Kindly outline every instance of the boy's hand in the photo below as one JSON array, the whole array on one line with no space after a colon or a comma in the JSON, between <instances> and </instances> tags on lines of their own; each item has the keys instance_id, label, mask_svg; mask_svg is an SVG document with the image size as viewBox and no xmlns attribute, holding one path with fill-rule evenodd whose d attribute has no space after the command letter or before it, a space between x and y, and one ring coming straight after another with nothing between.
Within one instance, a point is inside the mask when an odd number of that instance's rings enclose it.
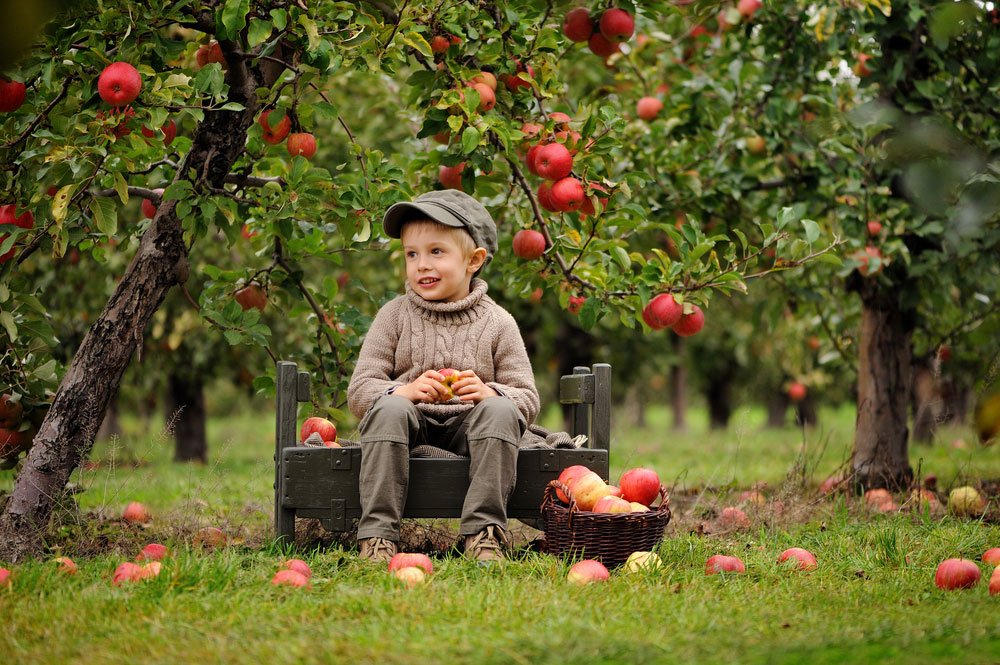
<instances>
[{"instance_id":1,"label":"boy's hand","mask_svg":"<svg viewBox=\"0 0 1000 665\"><path fill-rule=\"evenodd\" d=\"M465 370L458 373L458 377L451 386L451 389L454 393L461 401L478 403L487 398L500 396L497 392L485 384L476 374L473 370Z\"/></svg>"},{"instance_id":2,"label":"boy's hand","mask_svg":"<svg viewBox=\"0 0 1000 665\"><path fill-rule=\"evenodd\" d=\"M415 403L431 403L450 398L450 389L442 383L444 376L434 370L427 370L411 383L399 387L392 393L405 398Z\"/></svg>"}]
</instances>

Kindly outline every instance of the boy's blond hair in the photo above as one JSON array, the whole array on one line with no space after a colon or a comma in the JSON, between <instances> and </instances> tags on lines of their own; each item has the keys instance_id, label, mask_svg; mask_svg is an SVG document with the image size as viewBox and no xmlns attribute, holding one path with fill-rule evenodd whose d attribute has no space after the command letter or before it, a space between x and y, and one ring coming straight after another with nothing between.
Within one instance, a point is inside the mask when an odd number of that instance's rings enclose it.
<instances>
[{"instance_id":1,"label":"boy's blond hair","mask_svg":"<svg viewBox=\"0 0 1000 665\"><path fill-rule=\"evenodd\" d=\"M471 256L477 247L474 239L470 233L464 228L453 227L425 218L415 218L405 222L402 229L411 228L422 228L429 227L443 232L453 237L466 257Z\"/></svg>"}]
</instances>

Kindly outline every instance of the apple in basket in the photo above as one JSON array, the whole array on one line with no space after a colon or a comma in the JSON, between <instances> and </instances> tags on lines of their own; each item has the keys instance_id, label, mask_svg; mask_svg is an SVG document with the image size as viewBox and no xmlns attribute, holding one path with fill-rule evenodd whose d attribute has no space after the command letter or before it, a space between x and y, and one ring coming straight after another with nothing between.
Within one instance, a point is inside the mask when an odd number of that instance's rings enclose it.
<instances>
[{"instance_id":1,"label":"apple in basket","mask_svg":"<svg viewBox=\"0 0 1000 665\"><path fill-rule=\"evenodd\" d=\"M571 492L576 479L592 471L588 467L581 465L572 465L562 470L558 477L558 481L568 487ZM569 499L562 490L557 488L556 494L558 499L564 503L569 504Z\"/></svg>"},{"instance_id":2,"label":"apple in basket","mask_svg":"<svg viewBox=\"0 0 1000 665\"><path fill-rule=\"evenodd\" d=\"M628 501L641 503L647 506L651 505L659 495L660 487L660 479L654 470L640 467L630 469L624 472L619 482L623 498Z\"/></svg>"},{"instance_id":3,"label":"apple in basket","mask_svg":"<svg viewBox=\"0 0 1000 665\"><path fill-rule=\"evenodd\" d=\"M577 479L574 484L572 490L572 494L579 508L584 511L591 511L598 500L610 494L610 488L600 477L596 472L588 472Z\"/></svg>"},{"instance_id":4,"label":"apple in basket","mask_svg":"<svg viewBox=\"0 0 1000 665\"><path fill-rule=\"evenodd\" d=\"M592 511L596 513L632 513L632 508L631 503L622 498L610 494L598 500L594 505Z\"/></svg>"}]
</instances>

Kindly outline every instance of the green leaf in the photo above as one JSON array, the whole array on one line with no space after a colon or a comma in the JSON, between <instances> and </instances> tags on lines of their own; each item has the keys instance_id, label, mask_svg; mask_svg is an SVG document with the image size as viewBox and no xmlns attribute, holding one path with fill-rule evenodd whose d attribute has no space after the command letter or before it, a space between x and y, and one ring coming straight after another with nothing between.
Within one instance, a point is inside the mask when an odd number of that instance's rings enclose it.
<instances>
[{"instance_id":1,"label":"green leaf","mask_svg":"<svg viewBox=\"0 0 1000 665\"><path fill-rule=\"evenodd\" d=\"M790 206L787 206L782 208L778 216L777 223L777 229L780 230L786 227L790 223L797 221L798 217L794 208Z\"/></svg>"},{"instance_id":2,"label":"green leaf","mask_svg":"<svg viewBox=\"0 0 1000 665\"><path fill-rule=\"evenodd\" d=\"M276 29L280 30L284 30L287 24L287 11L284 9L273 9L269 11Z\"/></svg>"},{"instance_id":3,"label":"green leaf","mask_svg":"<svg viewBox=\"0 0 1000 665\"><path fill-rule=\"evenodd\" d=\"M838 267L844 264L841 258L835 254L831 252L827 252L816 257L817 261L829 264Z\"/></svg>"},{"instance_id":4,"label":"green leaf","mask_svg":"<svg viewBox=\"0 0 1000 665\"><path fill-rule=\"evenodd\" d=\"M305 14L299 16L298 22L305 29L308 40L308 50L313 50L317 49L321 40L317 26L315 22Z\"/></svg>"},{"instance_id":5,"label":"green leaf","mask_svg":"<svg viewBox=\"0 0 1000 665\"><path fill-rule=\"evenodd\" d=\"M801 222L804 228L806 235L806 240L810 245L820 237L820 230L819 226L814 220L804 219Z\"/></svg>"},{"instance_id":6,"label":"green leaf","mask_svg":"<svg viewBox=\"0 0 1000 665\"><path fill-rule=\"evenodd\" d=\"M405 44L415 49L425 56L430 57L434 54L429 44L420 33L411 31L403 34L402 37Z\"/></svg>"},{"instance_id":7,"label":"green leaf","mask_svg":"<svg viewBox=\"0 0 1000 665\"><path fill-rule=\"evenodd\" d=\"M227 330L224 332L224 336L227 342L232 346L238 345L242 341L242 336L240 332L233 330Z\"/></svg>"},{"instance_id":8,"label":"green leaf","mask_svg":"<svg viewBox=\"0 0 1000 665\"><path fill-rule=\"evenodd\" d=\"M117 211L113 200L103 197L98 197L91 200L89 208L99 231L110 237L114 235L117 231Z\"/></svg>"},{"instance_id":9,"label":"green leaf","mask_svg":"<svg viewBox=\"0 0 1000 665\"><path fill-rule=\"evenodd\" d=\"M222 24L225 30L226 35L219 35L220 38L225 38L236 39L241 31L246 25L246 18L249 11L250 0L227 0L222 10Z\"/></svg>"},{"instance_id":10,"label":"green leaf","mask_svg":"<svg viewBox=\"0 0 1000 665\"><path fill-rule=\"evenodd\" d=\"M470 154L475 151L479 144L481 134L479 130L474 127L470 126L463 131L462 138L462 146L464 154Z\"/></svg>"},{"instance_id":11,"label":"green leaf","mask_svg":"<svg viewBox=\"0 0 1000 665\"><path fill-rule=\"evenodd\" d=\"M623 271L628 271L631 266L631 260L627 251L623 248L619 246L612 247L612 257Z\"/></svg>"},{"instance_id":12,"label":"green leaf","mask_svg":"<svg viewBox=\"0 0 1000 665\"><path fill-rule=\"evenodd\" d=\"M602 308L600 300L596 298L591 297L586 299L579 313L579 320L582 327L586 330L592 329L597 322L602 312Z\"/></svg>"},{"instance_id":13,"label":"green leaf","mask_svg":"<svg viewBox=\"0 0 1000 665\"><path fill-rule=\"evenodd\" d=\"M57 225L61 225L65 219L68 209L68 205L72 198L77 186L75 182L61 187L53 198L51 206L53 219Z\"/></svg>"},{"instance_id":14,"label":"green leaf","mask_svg":"<svg viewBox=\"0 0 1000 665\"><path fill-rule=\"evenodd\" d=\"M220 106L220 110L229 111L241 111L245 109L244 105L237 102L228 102L221 107Z\"/></svg>"},{"instance_id":15,"label":"green leaf","mask_svg":"<svg viewBox=\"0 0 1000 665\"><path fill-rule=\"evenodd\" d=\"M17 327L11 313L7 311L0 311L0 325L2 325L6 331L11 341L17 340Z\"/></svg>"},{"instance_id":16,"label":"green leaf","mask_svg":"<svg viewBox=\"0 0 1000 665\"><path fill-rule=\"evenodd\" d=\"M122 173L120 172L114 172L114 188L120 199L123 205L127 205L129 198L128 189L128 185Z\"/></svg>"},{"instance_id":17,"label":"green leaf","mask_svg":"<svg viewBox=\"0 0 1000 665\"><path fill-rule=\"evenodd\" d=\"M268 39L273 29L271 22L254 18L251 19L247 39L249 46L254 47L259 45Z\"/></svg>"}]
</instances>

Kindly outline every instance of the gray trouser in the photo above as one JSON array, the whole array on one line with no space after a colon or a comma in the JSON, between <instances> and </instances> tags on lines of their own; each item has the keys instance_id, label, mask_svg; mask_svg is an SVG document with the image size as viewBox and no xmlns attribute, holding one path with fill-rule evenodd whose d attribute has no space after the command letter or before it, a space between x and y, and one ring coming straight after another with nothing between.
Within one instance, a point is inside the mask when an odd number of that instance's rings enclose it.
<instances>
[{"instance_id":1,"label":"gray trouser","mask_svg":"<svg viewBox=\"0 0 1000 665\"><path fill-rule=\"evenodd\" d=\"M440 420L421 412L414 403L402 397L387 395L378 400L360 424L362 455L360 475L360 495L362 512L357 538L382 537L397 542L408 488L410 447L429 444L470 458L469 486L461 512L460 536L473 535L491 525L507 529L506 505L515 483L518 442L526 427L523 417L508 397L490 397L459 415Z\"/></svg>"}]
</instances>

